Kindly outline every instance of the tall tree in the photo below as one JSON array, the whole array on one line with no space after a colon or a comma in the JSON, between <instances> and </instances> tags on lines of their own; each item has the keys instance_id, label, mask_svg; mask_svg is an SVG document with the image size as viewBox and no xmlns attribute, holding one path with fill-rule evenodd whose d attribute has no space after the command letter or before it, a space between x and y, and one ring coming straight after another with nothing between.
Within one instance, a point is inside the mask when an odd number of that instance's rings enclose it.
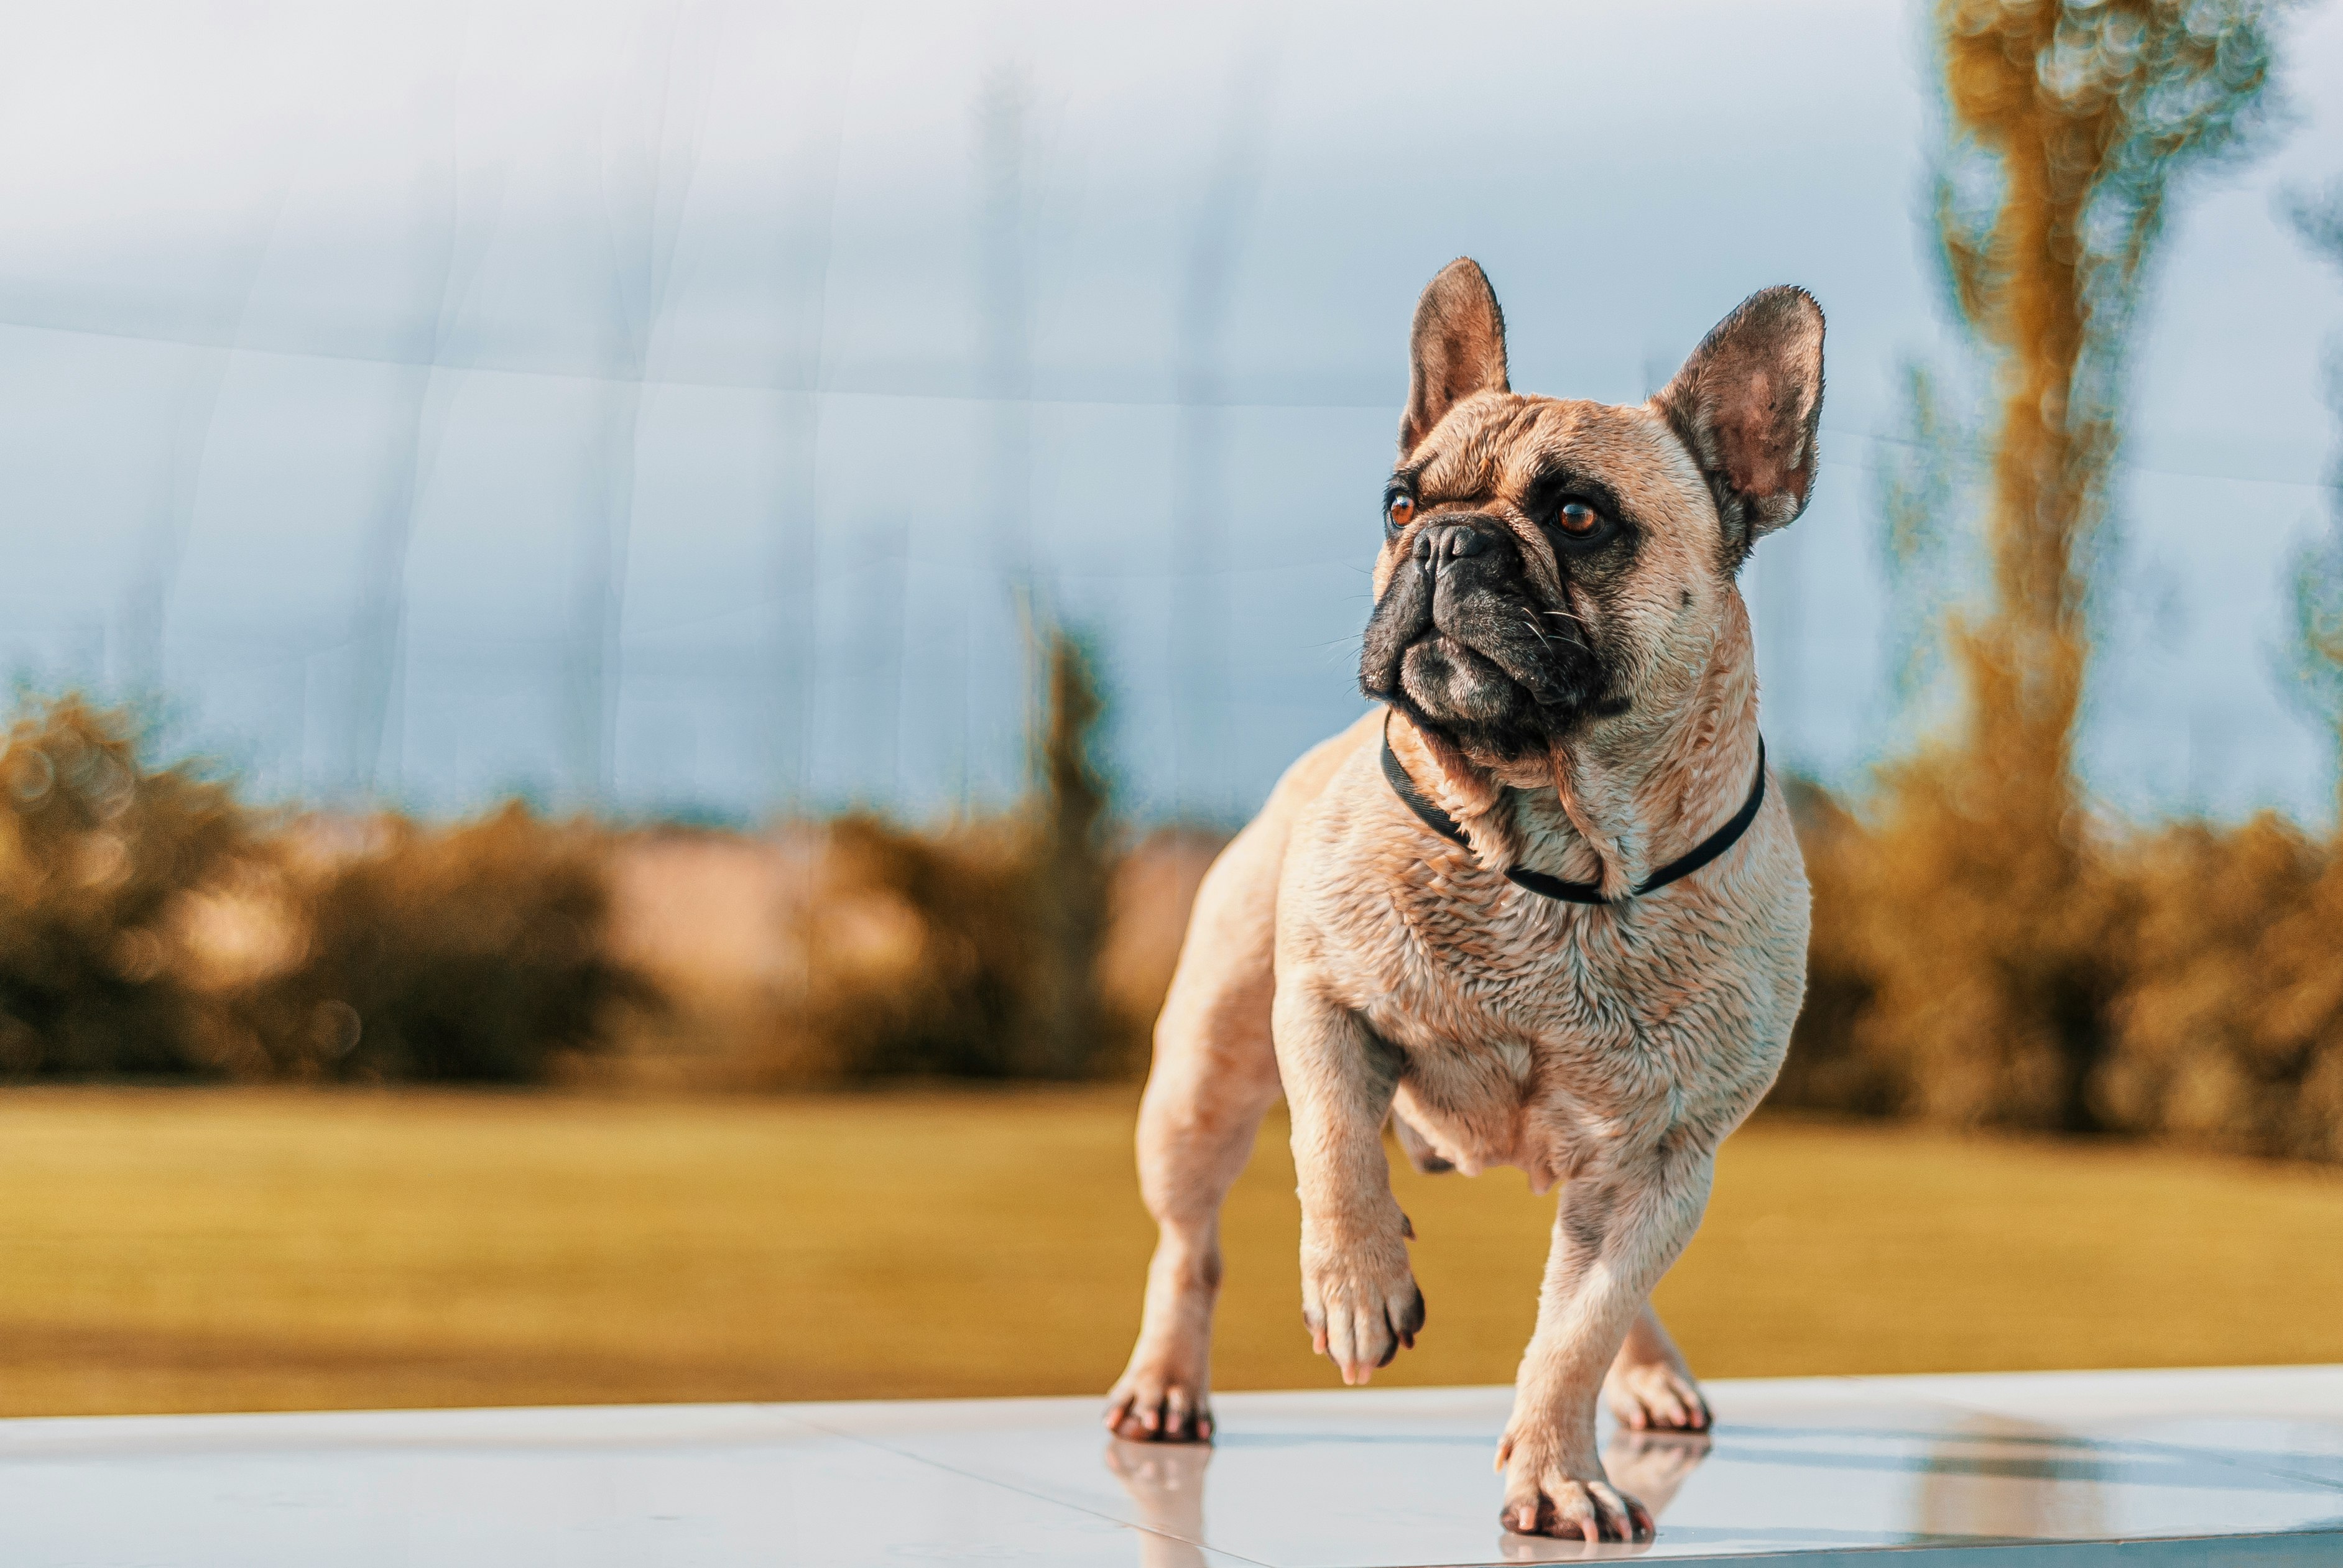
<instances>
[{"instance_id":1,"label":"tall tree","mask_svg":"<svg viewBox=\"0 0 2343 1568\"><path fill-rule=\"evenodd\" d=\"M1860 934L1866 997L1856 1029L1865 1055L1890 1066L1906 1108L1945 1121L2087 1130L2099 1124L2098 1091L2127 902L2089 849L2071 759L2087 662L2090 566L2104 535L2127 354L2140 292L2178 181L2241 145L2271 73L2265 0L1935 0L1949 132L1935 216L1954 302L1995 359L1998 383L1986 530L1993 596L1983 616L1956 625L1951 644L1967 701L1959 741L1895 769L1870 849L1847 872L1846 896L1875 912Z\"/></svg>"},{"instance_id":2,"label":"tall tree","mask_svg":"<svg viewBox=\"0 0 2343 1568\"><path fill-rule=\"evenodd\" d=\"M1022 1050L1025 1071L1045 1078L1078 1079L1096 1068L1105 1030L1097 972L1107 923L1111 876L1109 783L1097 757L1098 732L1105 711L1092 654L1081 639L1061 628L1046 627L1031 633L1041 698L1029 744L1028 851L1032 904L1032 976Z\"/></svg>"},{"instance_id":3,"label":"tall tree","mask_svg":"<svg viewBox=\"0 0 2343 1568\"><path fill-rule=\"evenodd\" d=\"M2055 829L2076 807L2070 757L2087 659L2087 565L2107 512L2108 475L2118 441L2122 378L2144 274L2160 236L2176 180L2237 146L2255 118L2272 65L2264 0L1938 0L1937 15L1952 141L1937 203L1938 229L1956 300L1970 327L2002 357L1989 532L1995 596L1992 616L1959 641L1971 694L1971 747L2006 783L2008 806Z\"/></svg>"}]
</instances>

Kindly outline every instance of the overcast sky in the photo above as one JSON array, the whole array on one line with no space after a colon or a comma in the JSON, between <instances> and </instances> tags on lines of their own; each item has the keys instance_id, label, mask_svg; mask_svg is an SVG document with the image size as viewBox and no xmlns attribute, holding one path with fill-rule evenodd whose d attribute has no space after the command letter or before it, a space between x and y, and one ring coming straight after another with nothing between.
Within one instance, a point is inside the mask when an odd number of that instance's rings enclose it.
<instances>
[{"instance_id":1,"label":"overcast sky","mask_svg":"<svg viewBox=\"0 0 2343 1568\"><path fill-rule=\"evenodd\" d=\"M563 5L15 7L0 37L0 653L33 684L166 693L179 739L231 759L267 795L388 796L446 811L521 788L547 799L754 814L790 799L897 800L917 810L1011 789L1020 765L1021 601L1090 629L1115 686L1115 758L1136 810L1245 810L1293 754L1358 711L1353 669L1416 291L1452 256L1479 257L1506 307L1518 388L1634 401L1751 289L1802 282L1830 317L1824 478L1813 509L1750 572L1775 752L1843 783L1891 744L1873 469L1907 357L1981 385L1944 319L1922 212L1933 101L1914 15L1886 4L1560 5ZM2285 555L2318 520L2335 421L2320 402L2319 355L2343 330L2343 286L2283 226L2276 194L2343 177L2343 12L2328 4L2285 22L2285 111L2252 162L2184 188L2146 313L2086 753L2092 781L2118 810L2327 809L2332 747L2283 703L2275 676Z\"/></svg>"}]
</instances>

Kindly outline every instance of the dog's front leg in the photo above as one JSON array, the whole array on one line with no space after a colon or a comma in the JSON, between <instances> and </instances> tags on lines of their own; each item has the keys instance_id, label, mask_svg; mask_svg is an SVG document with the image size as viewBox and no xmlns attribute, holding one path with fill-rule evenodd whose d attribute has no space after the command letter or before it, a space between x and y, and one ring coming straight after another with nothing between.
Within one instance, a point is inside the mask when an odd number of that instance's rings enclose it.
<instances>
[{"instance_id":1,"label":"dog's front leg","mask_svg":"<svg viewBox=\"0 0 2343 1568\"><path fill-rule=\"evenodd\" d=\"M1273 1016L1275 1047L1292 1116L1292 1144L1302 1211L1301 1266L1304 1317L1317 1351L1336 1362L1346 1384L1363 1384L1403 1346L1411 1346L1425 1318L1423 1297L1412 1276L1406 1242L1412 1231L1393 1194L1382 1132L1400 1077L1402 1057L1353 1011L1325 998L1306 980L1280 977Z\"/></svg>"},{"instance_id":2,"label":"dog's front leg","mask_svg":"<svg viewBox=\"0 0 2343 1568\"><path fill-rule=\"evenodd\" d=\"M1564 1191L1541 1295L1537 1325L1518 1374L1514 1407L1497 1460L1507 1480L1503 1523L1518 1533L1579 1537L1586 1541L1637 1539L1652 1532L1652 1517L1641 1503L1616 1492L1604 1471L1595 1444L1596 1404L1604 1376L1654 1286L1690 1240L1704 1207L1713 1167L1713 1154L1679 1148L1631 1160L1572 1179Z\"/></svg>"}]
</instances>

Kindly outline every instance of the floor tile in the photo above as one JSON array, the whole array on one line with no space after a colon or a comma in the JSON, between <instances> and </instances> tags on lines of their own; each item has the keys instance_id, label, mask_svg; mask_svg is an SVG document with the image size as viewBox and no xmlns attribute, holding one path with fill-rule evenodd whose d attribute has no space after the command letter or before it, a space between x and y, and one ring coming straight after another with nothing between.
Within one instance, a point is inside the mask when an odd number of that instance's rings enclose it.
<instances>
[{"instance_id":1,"label":"floor tile","mask_svg":"<svg viewBox=\"0 0 2343 1568\"><path fill-rule=\"evenodd\" d=\"M1108 1519L813 1429L769 1409L413 1412L369 1416L190 1418L181 1437L171 1421L0 1422L0 1560L13 1568L721 1568L928 1562L1220 1568L1228 1561L1189 1546L1150 1556L1138 1532Z\"/></svg>"},{"instance_id":2,"label":"floor tile","mask_svg":"<svg viewBox=\"0 0 2343 1568\"><path fill-rule=\"evenodd\" d=\"M2254 1537L2218 1549L2271 1565L2343 1562L2343 1368L1747 1382L1710 1385L1721 1422L1713 1441L1604 1432L1613 1478L1660 1514L1659 1540L1638 1549L1522 1540L1501 1530L1492 1457L1511 1403L1506 1389L1374 1390L1221 1395L1221 1440L1211 1448L1121 1444L1103 1433L1092 1399L0 1421L0 1563L10 1568L714 1568L1003 1562L1162 1568L1392 1568L1624 1557L1859 1561L1887 1550L1895 1565L2008 1562L2053 1568L2214 1561L2210 1536Z\"/></svg>"}]
</instances>

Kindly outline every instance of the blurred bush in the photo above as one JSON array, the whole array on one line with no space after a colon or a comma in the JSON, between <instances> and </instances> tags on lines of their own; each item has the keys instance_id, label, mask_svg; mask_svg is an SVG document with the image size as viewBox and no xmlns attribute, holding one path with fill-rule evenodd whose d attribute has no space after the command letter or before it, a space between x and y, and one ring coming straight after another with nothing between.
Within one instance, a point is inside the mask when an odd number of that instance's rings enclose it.
<instances>
[{"instance_id":1,"label":"blurred bush","mask_svg":"<svg viewBox=\"0 0 2343 1568\"><path fill-rule=\"evenodd\" d=\"M146 769L132 719L69 699L31 709L11 729L0 769L0 1071L13 1077L161 1075L257 1080L527 1084L572 1075L597 1055L630 1058L603 1071L628 1082L811 1085L926 1076L1070 1080L1128 1071L1140 1061L1210 843L1176 839L1141 857L1138 879L1124 879L1094 743L1104 709L1087 650L1070 634L1041 638L1029 795L1001 817L918 831L862 813L751 841L721 835L618 835L584 822L548 823L516 804L476 822L431 829L396 816L264 818L189 768ZM621 886L640 908L623 920L614 894ZM677 999L695 986L721 997Z\"/></svg>"},{"instance_id":2,"label":"blurred bush","mask_svg":"<svg viewBox=\"0 0 2343 1568\"><path fill-rule=\"evenodd\" d=\"M189 981L182 901L189 892L220 881L260 848L256 826L224 785L181 768L149 772L139 765L137 725L127 713L102 713L71 697L29 707L11 726L0 759L0 1072L16 1078L112 1075L216 1076L226 1069L212 1051L215 1002Z\"/></svg>"},{"instance_id":3,"label":"blurred bush","mask_svg":"<svg viewBox=\"0 0 2343 1568\"><path fill-rule=\"evenodd\" d=\"M976 824L924 834L857 813L827 827L809 895L796 911L793 946L798 973L784 982L778 1049L768 1081L783 1086L840 1083L901 1076L1010 1077L1020 1067L1020 1037L1031 1000L1035 917L1031 887L1031 859L1018 823Z\"/></svg>"},{"instance_id":4,"label":"blurred bush","mask_svg":"<svg viewBox=\"0 0 2343 1568\"><path fill-rule=\"evenodd\" d=\"M1800 827L1815 894L1808 1000L1772 1103L1869 1115L1906 1115L1952 1125L2146 1135L2230 1152L2343 1161L2343 854L2269 815L2233 828L2194 822L2075 843L2072 879L2052 883L2007 860L2007 840L1974 832L1941 766L1916 803L1891 796L1879 822L1866 822L1810 789L1801 790Z\"/></svg>"},{"instance_id":5,"label":"blurred bush","mask_svg":"<svg viewBox=\"0 0 2343 1568\"><path fill-rule=\"evenodd\" d=\"M493 1082L542 1081L568 1056L608 1044L625 1008L655 1000L646 980L608 955L609 910L601 835L587 827L546 825L516 806L473 824L427 830L391 816L337 826L273 820L239 807L227 785L183 767L146 769L135 719L69 698L32 706L12 725L0 757L0 1072L15 1078L166 1077Z\"/></svg>"},{"instance_id":6,"label":"blurred bush","mask_svg":"<svg viewBox=\"0 0 2343 1568\"><path fill-rule=\"evenodd\" d=\"M759 1077L769 1084L807 1085L912 1076L1073 1080L1127 1069L1152 1020L1111 1012L1100 986L1114 863L1106 816L1107 789L1092 751L1103 708L1089 653L1072 635L1055 629L1041 640L1041 694L1030 757L1031 785L1024 802L1006 816L921 832L855 813L829 825L794 926L797 973L781 999L775 1051Z\"/></svg>"},{"instance_id":7,"label":"blurred bush","mask_svg":"<svg viewBox=\"0 0 2343 1568\"><path fill-rule=\"evenodd\" d=\"M1901 1111L1906 1094L1891 1053L1874 1048L1861 1032L1872 1015L1878 988L1863 945L1863 910L1858 900L1868 843L1864 828L1854 815L1824 789L1803 778L1785 780L1785 792L1803 849L1813 896L1806 990L1790 1050L1768 1103L1877 1116Z\"/></svg>"},{"instance_id":8,"label":"blurred bush","mask_svg":"<svg viewBox=\"0 0 2343 1568\"><path fill-rule=\"evenodd\" d=\"M547 1081L568 1058L608 1048L630 1009L655 1007L659 998L645 978L611 957L606 938L611 914L605 835L583 824L549 824L516 803L476 822L432 830L392 816L364 822L356 845L307 844L291 875L307 942L298 959L246 994L243 1010L278 1071L291 1076L345 1081L522 1084Z\"/></svg>"},{"instance_id":9,"label":"blurred bush","mask_svg":"<svg viewBox=\"0 0 2343 1568\"><path fill-rule=\"evenodd\" d=\"M2242 1152L2343 1161L2343 855L2267 814L2232 830L2184 823L2142 838L2131 846L2125 868L2134 910L2122 984L2110 1007L2113 1049L2093 1087L2100 1125L2117 1131L2165 1133L2199 1145Z\"/></svg>"}]
</instances>

